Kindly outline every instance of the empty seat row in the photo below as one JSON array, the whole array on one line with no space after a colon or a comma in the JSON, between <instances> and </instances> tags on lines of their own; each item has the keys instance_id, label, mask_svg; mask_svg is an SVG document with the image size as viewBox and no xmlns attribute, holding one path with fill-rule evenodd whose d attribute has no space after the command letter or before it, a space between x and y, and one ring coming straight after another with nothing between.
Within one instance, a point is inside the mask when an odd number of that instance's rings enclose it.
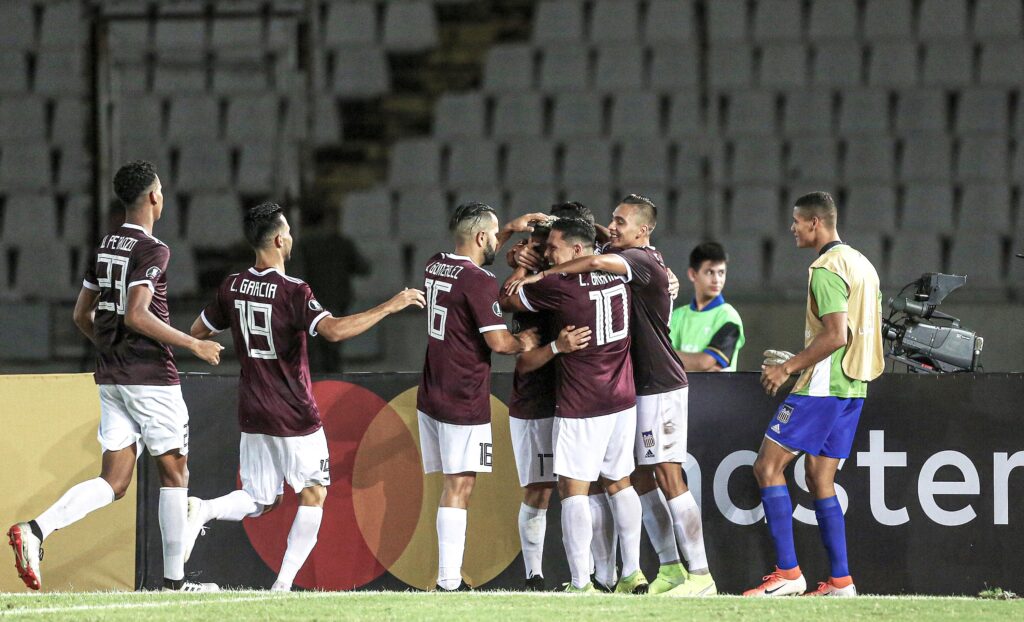
<instances>
[{"instance_id":1,"label":"empty seat row","mask_svg":"<svg viewBox=\"0 0 1024 622\"><path fill-rule=\"evenodd\" d=\"M51 146L44 142L26 141L0 145L0 187L6 191L53 190L82 190L88 188L91 182L91 156L81 146L65 147Z\"/></svg>"},{"instance_id":2,"label":"empty seat row","mask_svg":"<svg viewBox=\"0 0 1024 622\"><path fill-rule=\"evenodd\" d=\"M73 0L62 0L43 3L35 3L24 0L6 0L0 4L0 24L5 25L0 31L0 50L11 49L23 50L39 48L77 48L87 41L89 32L88 23L83 14L83 3ZM41 10L36 10L37 4Z\"/></svg>"},{"instance_id":3,"label":"empty seat row","mask_svg":"<svg viewBox=\"0 0 1024 622\"><path fill-rule=\"evenodd\" d=\"M87 74L84 62L84 53L76 49L42 49L38 53L0 49L0 95L19 94L31 92L43 95L72 95L85 96L88 91Z\"/></svg>"},{"instance_id":4,"label":"empty seat row","mask_svg":"<svg viewBox=\"0 0 1024 622\"><path fill-rule=\"evenodd\" d=\"M438 26L432 3L426 0L401 0L377 3L371 2L332 2L327 7L326 18L323 23L323 42L327 47L382 44L386 50L398 52L418 52L436 47L438 43Z\"/></svg>"},{"instance_id":5,"label":"empty seat row","mask_svg":"<svg viewBox=\"0 0 1024 622\"><path fill-rule=\"evenodd\" d=\"M92 124L87 102L83 98L71 96L67 97L46 98L36 95L0 96L0 143L28 140L45 140L54 144L70 146L83 146L87 128Z\"/></svg>"}]
</instances>

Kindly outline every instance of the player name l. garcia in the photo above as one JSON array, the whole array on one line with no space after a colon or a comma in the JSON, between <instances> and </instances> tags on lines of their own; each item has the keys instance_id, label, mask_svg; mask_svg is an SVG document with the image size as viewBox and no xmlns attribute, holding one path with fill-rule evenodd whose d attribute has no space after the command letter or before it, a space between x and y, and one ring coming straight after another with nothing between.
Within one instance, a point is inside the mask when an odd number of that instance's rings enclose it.
<instances>
[{"instance_id":1,"label":"player name l. garcia","mask_svg":"<svg viewBox=\"0 0 1024 622\"><path fill-rule=\"evenodd\" d=\"M242 279L240 286L236 288L237 280L233 281L230 287L230 292L240 292L241 294L265 298L274 298L277 290L277 284L264 282L252 281L248 279Z\"/></svg>"}]
</instances>

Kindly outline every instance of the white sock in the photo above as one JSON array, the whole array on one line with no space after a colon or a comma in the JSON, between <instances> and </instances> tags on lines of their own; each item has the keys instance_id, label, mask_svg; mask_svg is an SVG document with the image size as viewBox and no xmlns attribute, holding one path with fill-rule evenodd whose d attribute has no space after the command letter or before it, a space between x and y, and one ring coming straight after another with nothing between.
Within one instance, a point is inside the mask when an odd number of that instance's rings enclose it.
<instances>
[{"instance_id":1,"label":"white sock","mask_svg":"<svg viewBox=\"0 0 1024 622\"><path fill-rule=\"evenodd\" d=\"M702 521L700 510L691 492L688 491L668 501L668 505L671 512L676 536L690 572L697 572L708 569L708 565L703 538Z\"/></svg>"},{"instance_id":2,"label":"white sock","mask_svg":"<svg viewBox=\"0 0 1024 622\"><path fill-rule=\"evenodd\" d=\"M577 588L583 588L590 580L589 574L590 566L590 550L593 533L592 520L589 501L587 495L575 495L562 500L561 505L561 517L563 541L572 578L572 584Z\"/></svg>"},{"instance_id":3,"label":"white sock","mask_svg":"<svg viewBox=\"0 0 1024 622\"><path fill-rule=\"evenodd\" d=\"M617 580L616 567L617 542L614 522L606 493L601 493L588 496L592 519L592 532L591 553L593 558L595 578L603 585L607 587L614 587Z\"/></svg>"},{"instance_id":4,"label":"white sock","mask_svg":"<svg viewBox=\"0 0 1024 622\"><path fill-rule=\"evenodd\" d=\"M609 501L619 539L622 562L621 577L627 577L639 570L640 538L642 518L642 505L634 488L630 486L609 497Z\"/></svg>"},{"instance_id":5,"label":"white sock","mask_svg":"<svg viewBox=\"0 0 1024 622\"><path fill-rule=\"evenodd\" d=\"M187 488L167 487L160 487L158 514L162 540L164 571L164 578L172 580L180 580L184 578L185 535L187 514Z\"/></svg>"},{"instance_id":6,"label":"white sock","mask_svg":"<svg viewBox=\"0 0 1024 622\"><path fill-rule=\"evenodd\" d=\"M323 508L312 506L299 506L287 538L287 547L275 585L286 586L290 588L296 575L306 561L316 542L323 514Z\"/></svg>"},{"instance_id":7,"label":"white sock","mask_svg":"<svg viewBox=\"0 0 1024 622\"><path fill-rule=\"evenodd\" d=\"M467 510L459 508L439 507L437 514L437 527L439 554L438 584L442 589L451 590L458 588L462 581L461 569L465 545L465 539L467 519Z\"/></svg>"},{"instance_id":8,"label":"white sock","mask_svg":"<svg viewBox=\"0 0 1024 622\"><path fill-rule=\"evenodd\" d=\"M65 527L83 518L88 514L113 502L114 498L114 491L106 480L98 477L80 483L67 490L61 498L35 519L45 539L54 531Z\"/></svg>"},{"instance_id":9,"label":"white sock","mask_svg":"<svg viewBox=\"0 0 1024 622\"><path fill-rule=\"evenodd\" d=\"M261 509L247 492L243 490L236 490L221 497L203 501L204 508L207 514L207 520L217 520L237 522L248 516L257 515Z\"/></svg>"},{"instance_id":10,"label":"white sock","mask_svg":"<svg viewBox=\"0 0 1024 622\"><path fill-rule=\"evenodd\" d=\"M543 576L542 564L544 541L546 530L546 509L535 508L523 503L520 509L518 521L519 531L527 580L533 576Z\"/></svg>"},{"instance_id":11,"label":"white sock","mask_svg":"<svg viewBox=\"0 0 1024 622\"><path fill-rule=\"evenodd\" d=\"M643 525L656 552L662 565L679 562L679 552L676 545L676 538L673 532L673 521L665 498L660 488L655 489L639 497L642 505L642 511Z\"/></svg>"}]
</instances>

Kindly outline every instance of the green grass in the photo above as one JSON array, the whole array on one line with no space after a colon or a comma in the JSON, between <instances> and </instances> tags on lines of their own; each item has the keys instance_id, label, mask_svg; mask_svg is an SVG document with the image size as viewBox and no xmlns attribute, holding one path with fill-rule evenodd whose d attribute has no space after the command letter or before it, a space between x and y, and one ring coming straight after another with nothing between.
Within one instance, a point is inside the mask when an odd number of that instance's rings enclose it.
<instances>
[{"instance_id":1,"label":"green grass","mask_svg":"<svg viewBox=\"0 0 1024 622\"><path fill-rule=\"evenodd\" d=\"M671 599L642 596L538 594L503 592L487 592L448 594L383 592L275 594L255 591L236 591L208 594L114 593L0 594L0 619L147 620L224 620L247 619L300 621L347 619L384 620L437 620L447 622L459 620L541 620L549 622L571 616L572 621L597 620L677 619L696 615L697 619L764 620L786 616L792 619L842 619L971 620L1024 619L1024 601L998 601L967 598L893 597L862 597L855 599L803 599L799 598L752 600L729 595L700 599Z\"/></svg>"}]
</instances>

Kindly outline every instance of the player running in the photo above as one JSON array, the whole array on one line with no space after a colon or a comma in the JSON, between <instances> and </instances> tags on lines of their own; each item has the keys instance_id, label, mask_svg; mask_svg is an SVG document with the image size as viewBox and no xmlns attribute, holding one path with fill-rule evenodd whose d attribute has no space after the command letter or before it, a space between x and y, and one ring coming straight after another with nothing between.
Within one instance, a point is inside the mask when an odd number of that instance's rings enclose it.
<instances>
[{"instance_id":1,"label":"player running","mask_svg":"<svg viewBox=\"0 0 1024 622\"><path fill-rule=\"evenodd\" d=\"M202 340L230 328L241 370L238 411L241 434L239 449L242 489L212 500L189 498L188 532L186 560L203 526L211 520L237 521L267 513L278 505L286 483L297 493L299 506L287 539L287 548L272 591L290 591L294 579L316 543L330 478L328 448L318 408L312 393L306 339L320 335L334 343L363 333L386 317L411 305L426 306L422 291L406 288L388 301L362 313L338 318L322 307L304 281L286 275L285 265L292 255L293 239L281 206L267 202L250 209L244 219L244 235L256 254L255 265L242 273L229 275L220 285L215 300L204 309L191 327L191 335Z\"/></svg>"},{"instance_id":2,"label":"player running","mask_svg":"<svg viewBox=\"0 0 1024 622\"><path fill-rule=\"evenodd\" d=\"M123 497L131 482L138 452L144 443L157 463L160 481L159 513L164 567L163 590L195 592L217 591L216 584L184 582L184 572L187 495L188 413L182 395L171 346L186 348L211 365L219 364L221 345L196 339L169 326L166 271L170 254L168 247L152 235L154 224L161 216L163 207L162 185L151 163L137 160L121 167L114 176L114 193L126 208L126 221L116 232L104 237L87 269L74 311L75 325L97 348L95 379L100 395L101 417L97 436L103 450L100 476L72 486L58 501L33 520L12 525L8 533L20 577L28 587L37 591L41 586L42 543L50 534Z\"/></svg>"},{"instance_id":3,"label":"player running","mask_svg":"<svg viewBox=\"0 0 1024 622\"><path fill-rule=\"evenodd\" d=\"M610 241L601 254L582 257L553 267L523 280L522 284L529 284L550 273L579 274L601 271L622 276L632 292L631 318L632 334L631 354L637 395L635 445L637 467L632 480L643 505L644 526L662 564L658 576L650 587L650 593L674 596L702 596L716 594L717 588L709 570L704 544L700 510L683 477L681 465L686 459L688 384L685 372L673 350L669 337L669 317L672 305L669 290L669 273L659 252L650 245L650 237L656 225L657 210L653 202L642 196L630 194L615 208L609 228ZM680 548L689 566L689 574L680 562Z\"/></svg>"},{"instance_id":4,"label":"player running","mask_svg":"<svg viewBox=\"0 0 1024 622\"><path fill-rule=\"evenodd\" d=\"M848 458L867 391L867 382L881 375L884 365L881 337L881 295L877 273L867 258L841 241L836 229L837 209L832 196L825 192L814 192L796 199L791 229L798 247L814 249L818 255L809 268L809 287L805 324L805 349L795 355L770 350L762 368L762 384L769 395L775 395L794 373L801 372L796 384L769 424L753 468L760 490L766 520L777 554L776 569L764 578L762 584L745 592L744 596L781 596L802 594L807 584L798 565L793 538L792 505L783 471L802 452L807 453L806 472L808 486L815 499L815 515L830 564L830 578L806 595L852 597L857 593L848 569L843 509L837 498L834 483L839 461Z\"/></svg>"},{"instance_id":5,"label":"player running","mask_svg":"<svg viewBox=\"0 0 1024 622\"><path fill-rule=\"evenodd\" d=\"M469 499L478 474L492 471L492 448L490 398L490 356L492 351L501 354L518 354L537 346L536 331L525 331L514 337L506 328L498 302L498 285L494 275L481 267L492 264L496 253L514 232L531 230L529 222L544 219L544 214L528 214L507 224L500 232L494 209L486 204L473 202L459 205L448 224L456 245L454 253L437 253L425 265L425 288L427 293L428 343L422 377L417 395L417 415L424 474L443 472L444 480L436 521L439 551L437 588L446 591L469 589L461 575Z\"/></svg>"},{"instance_id":6,"label":"player running","mask_svg":"<svg viewBox=\"0 0 1024 622\"><path fill-rule=\"evenodd\" d=\"M645 593L649 585L639 566L641 503L628 478L634 467L632 449L636 425L636 398L630 354L630 291L621 276L600 272L577 275L551 273L547 278L541 278L518 290L518 297L508 287L501 300L506 308L518 311L553 311L559 324L593 328L592 343L580 351L558 357L558 377L556 413L553 429L553 460L561 503L563 540L573 580L565 590L580 593L597 591L590 578L590 548L593 532L589 495L590 484L598 480L606 488L620 542L623 568L616 593ZM595 227L586 220L565 217L552 223L547 250L548 263L561 265L575 258L589 256L594 252ZM521 269L509 279L511 284L524 275Z\"/></svg>"}]
</instances>

